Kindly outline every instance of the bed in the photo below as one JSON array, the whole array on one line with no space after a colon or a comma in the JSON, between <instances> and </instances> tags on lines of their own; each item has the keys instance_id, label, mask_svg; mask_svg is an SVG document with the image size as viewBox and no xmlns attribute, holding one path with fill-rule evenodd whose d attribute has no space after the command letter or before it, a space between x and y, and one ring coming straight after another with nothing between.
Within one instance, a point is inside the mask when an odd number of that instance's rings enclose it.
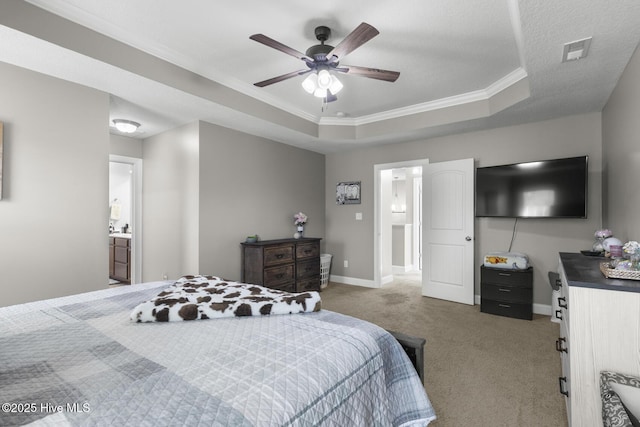
<instances>
[{"instance_id":1,"label":"bed","mask_svg":"<svg viewBox=\"0 0 640 427\"><path fill-rule=\"evenodd\" d=\"M0 400L2 404L0 425L121 425L143 426L182 425L227 426L425 426L435 418L434 411L417 374L409 359L393 336L373 324L323 309L305 313L234 316L205 320L166 322L136 322L131 320L134 307L157 296L173 283L164 281L134 285L0 308Z\"/></svg>"}]
</instances>

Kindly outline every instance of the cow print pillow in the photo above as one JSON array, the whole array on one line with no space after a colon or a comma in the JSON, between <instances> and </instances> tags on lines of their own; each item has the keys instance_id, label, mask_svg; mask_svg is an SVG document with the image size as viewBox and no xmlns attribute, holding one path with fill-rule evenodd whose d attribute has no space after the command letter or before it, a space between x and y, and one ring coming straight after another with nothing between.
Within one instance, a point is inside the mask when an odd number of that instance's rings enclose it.
<instances>
[{"instance_id":1,"label":"cow print pillow","mask_svg":"<svg viewBox=\"0 0 640 427\"><path fill-rule=\"evenodd\" d=\"M135 307L130 316L131 320L135 322L161 322L206 319L239 316L253 316L313 312L321 310L321 300L318 292L289 293L256 285L224 280L214 276L184 276L152 299L142 303Z\"/></svg>"}]
</instances>

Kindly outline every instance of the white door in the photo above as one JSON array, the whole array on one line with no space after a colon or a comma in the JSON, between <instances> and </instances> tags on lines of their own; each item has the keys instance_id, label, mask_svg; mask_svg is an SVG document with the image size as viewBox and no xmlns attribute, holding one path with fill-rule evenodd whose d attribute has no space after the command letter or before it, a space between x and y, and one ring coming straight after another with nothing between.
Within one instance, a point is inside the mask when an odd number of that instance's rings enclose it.
<instances>
[{"instance_id":1,"label":"white door","mask_svg":"<svg viewBox=\"0 0 640 427\"><path fill-rule=\"evenodd\" d=\"M423 295L436 298L474 305L474 159L465 159L455 161L429 164L423 171L423 193L424 197L423 216L423 252L424 258L423 281Z\"/></svg>"}]
</instances>

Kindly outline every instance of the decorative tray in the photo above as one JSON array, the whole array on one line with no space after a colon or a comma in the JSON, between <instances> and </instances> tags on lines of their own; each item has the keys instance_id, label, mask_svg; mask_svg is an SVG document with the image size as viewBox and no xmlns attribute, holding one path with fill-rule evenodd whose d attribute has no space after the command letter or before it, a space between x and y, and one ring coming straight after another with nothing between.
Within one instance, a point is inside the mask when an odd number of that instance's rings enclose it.
<instances>
[{"instance_id":1,"label":"decorative tray","mask_svg":"<svg viewBox=\"0 0 640 427\"><path fill-rule=\"evenodd\" d=\"M640 280L640 270L618 270L610 268L610 264L607 262L601 262L600 265L600 269L603 274L606 278L615 279L619 279Z\"/></svg>"}]
</instances>

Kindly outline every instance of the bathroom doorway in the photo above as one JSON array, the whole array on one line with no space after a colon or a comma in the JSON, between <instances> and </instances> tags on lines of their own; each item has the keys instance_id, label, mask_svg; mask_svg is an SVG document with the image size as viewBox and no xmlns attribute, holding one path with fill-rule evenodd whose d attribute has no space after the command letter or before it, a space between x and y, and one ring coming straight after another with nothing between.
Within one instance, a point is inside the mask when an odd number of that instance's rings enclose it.
<instances>
[{"instance_id":1,"label":"bathroom doorway","mask_svg":"<svg viewBox=\"0 0 640 427\"><path fill-rule=\"evenodd\" d=\"M119 244L126 241L130 254L126 257L128 276L128 283L132 284L142 282L141 274L142 244L142 159L113 155L109 156L109 198L108 202L109 216L109 235L118 238ZM112 278L110 273L109 284L117 284L117 282L127 283L127 280L120 280ZM109 268L111 274L114 253L110 249ZM126 262L119 257L118 262Z\"/></svg>"},{"instance_id":2,"label":"bathroom doorway","mask_svg":"<svg viewBox=\"0 0 640 427\"><path fill-rule=\"evenodd\" d=\"M375 251L376 259L374 263L376 267L374 280L377 287L393 282L421 286L422 282L422 168L428 164L428 160L422 159L411 161L388 164L375 165L376 185L375 221L376 225Z\"/></svg>"}]
</instances>

